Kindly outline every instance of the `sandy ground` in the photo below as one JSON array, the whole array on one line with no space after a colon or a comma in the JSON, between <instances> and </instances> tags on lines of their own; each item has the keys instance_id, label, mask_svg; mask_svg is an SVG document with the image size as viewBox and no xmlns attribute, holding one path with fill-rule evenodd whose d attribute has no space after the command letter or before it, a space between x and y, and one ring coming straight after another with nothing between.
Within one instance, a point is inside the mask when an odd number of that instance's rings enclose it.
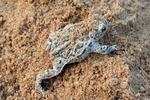
<instances>
[{"instance_id":1,"label":"sandy ground","mask_svg":"<svg viewBox=\"0 0 150 100\"><path fill-rule=\"evenodd\" d=\"M150 0L0 0L0 100L130 100L150 100ZM92 15L94 13L99 13L109 21L109 28L104 37L104 38L100 43L104 44L117 45L119 49L114 56L97 54L91 54L88 58L81 62L69 65L68 64L59 76L45 82L45 86L48 87L48 91L44 94L35 89L35 80L38 73L49 68L52 68L52 64L50 59L49 52L45 51L46 42L50 32L55 31L70 23L76 23L81 21Z\"/></svg>"}]
</instances>

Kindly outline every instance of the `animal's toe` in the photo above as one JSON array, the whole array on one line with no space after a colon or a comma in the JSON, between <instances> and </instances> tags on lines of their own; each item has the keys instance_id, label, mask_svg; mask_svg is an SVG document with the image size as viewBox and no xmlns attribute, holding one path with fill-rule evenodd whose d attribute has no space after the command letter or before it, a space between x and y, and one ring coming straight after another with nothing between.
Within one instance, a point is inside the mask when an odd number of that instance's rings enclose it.
<instances>
[{"instance_id":1,"label":"animal's toe","mask_svg":"<svg viewBox=\"0 0 150 100\"><path fill-rule=\"evenodd\" d=\"M117 45L113 45L112 47L114 50L118 50Z\"/></svg>"}]
</instances>

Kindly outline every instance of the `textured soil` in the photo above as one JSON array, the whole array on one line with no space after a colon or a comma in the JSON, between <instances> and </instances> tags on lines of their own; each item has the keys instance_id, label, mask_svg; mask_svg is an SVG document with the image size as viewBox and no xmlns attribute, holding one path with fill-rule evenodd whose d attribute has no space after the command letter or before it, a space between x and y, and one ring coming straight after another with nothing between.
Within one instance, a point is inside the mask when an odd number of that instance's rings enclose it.
<instances>
[{"instance_id":1,"label":"textured soil","mask_svg":"<svg viewBox=\"0 0 150 100\"><path fill-rule=\"evenodd\" d=\"M150 0L0 0L0 100L150 100ZM44 94L35 89L35 81L36 77L40 72L52 67L52 63L48 51L45 50L47 40L50 32L56 31L70 23L77 23L93 15L94 13L98 13L109 22L109 28L104 37L100 42L102 44L117 45L119 49L114 54L108 55L97 54L93 53L82 62L65 66L63 72L58 76L49 80L45 80L44 84L48 91Z\"/></svg>"}]
</instances>

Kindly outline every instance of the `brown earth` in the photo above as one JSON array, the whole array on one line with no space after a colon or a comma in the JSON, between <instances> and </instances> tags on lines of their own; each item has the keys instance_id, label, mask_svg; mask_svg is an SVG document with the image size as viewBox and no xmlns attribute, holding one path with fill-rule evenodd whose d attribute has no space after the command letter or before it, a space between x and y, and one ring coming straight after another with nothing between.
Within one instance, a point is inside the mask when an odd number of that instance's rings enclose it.
<instances>
[{"instance_id":1,"label":"brown earth","mask_svg":"<svg viewBox=\"0 0 150 100\"><path fill-rule=\"evenodd\" d=\"M150 0L0 0L0 100L126 100L130 99L145 100L150 100ZM99 41L103 44L117 45L119 49L113 57L109 55L93 54L83 61L75 64L67 65L60 75L51 80L48 80L44 83L49 90L44 94L35 89L35 80L38 73L49 68L52 68L52 64L50 59L49 52L45 51L46 42L50 32L55 31L70 23L77 23L91 16L94 13L99 13L109 21L109 28L104 37L104 41Z\"/></svg>"}]
</instances>

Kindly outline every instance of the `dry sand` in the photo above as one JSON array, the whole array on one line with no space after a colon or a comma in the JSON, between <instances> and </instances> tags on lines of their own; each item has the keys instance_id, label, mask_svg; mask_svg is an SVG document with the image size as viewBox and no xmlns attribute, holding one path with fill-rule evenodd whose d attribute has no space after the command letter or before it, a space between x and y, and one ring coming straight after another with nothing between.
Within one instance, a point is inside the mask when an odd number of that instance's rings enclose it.
<instances>
[{"instance_id":1,"label":"dry sand","mask_svg":"<svg viewBox=\"0 0 150 100\"><path fill-rule=\"evenodd\" d=\"M150 100L150 0L0 0L0 100L130 100ZM92 15L94 13L99 13L109 21L109 28L104 37L104 41L99 41L103 44L117 45L119 49L114 57L109 55L91 54L88 58L81 62L69 65L68 64L59 76L45 82L46 87L50 90L44 94L35 89L35 80L38 73L49 68L52 68L52 64L50 59L49 52L45 51L46 42L50 32L55 31L70 23L76 23L85 19Z\"/></svg>"}]
</instances>

